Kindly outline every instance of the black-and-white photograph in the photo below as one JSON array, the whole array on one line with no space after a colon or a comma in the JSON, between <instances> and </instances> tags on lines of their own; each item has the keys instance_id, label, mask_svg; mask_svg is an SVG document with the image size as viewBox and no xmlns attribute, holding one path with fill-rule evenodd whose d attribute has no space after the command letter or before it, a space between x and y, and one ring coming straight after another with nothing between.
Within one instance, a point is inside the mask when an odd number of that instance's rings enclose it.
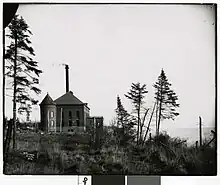
<instances>
[{"instance_id":1,"label":"black-and-white photograph","mask_svg":"<svg viewBox=\"0 0 220 185\"><path fill-rule=\"evenodd\" d=\"M116 4L92 3L88 4L34 3L3 3L3 84L2 88L3 112L3 174L8 175L110 175L207 175L217 175L217 78L217 39L217 4L211 4Z\"/></svg>"}]
</instances>

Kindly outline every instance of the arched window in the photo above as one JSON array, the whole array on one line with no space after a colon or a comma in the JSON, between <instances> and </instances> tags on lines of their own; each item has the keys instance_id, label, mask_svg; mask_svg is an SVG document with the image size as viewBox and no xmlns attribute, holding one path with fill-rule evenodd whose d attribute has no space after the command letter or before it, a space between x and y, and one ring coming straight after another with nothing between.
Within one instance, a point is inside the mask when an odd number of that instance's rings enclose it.
<instances>
[{"instance_id":1,"label":"arched window","mask_svg":"<svg viewBox=\"0 0 220 185\"><path fill-rule=\"evenodd\" d=\"M64 112L62 110L62 127L64 127Z\"/></svg>"},{"instance_id":2,"label":"arched window","mask_svg":"<svg viewBox=\"0 0 220 185\"><path fill-rule=\"evenodd\" d=\"M54 124L54 120L51 120L51 127L52 127L56 126Z\"/></svg>"},{"instance_id":3,"label":"arched window","mask_svg":"<svg viewBox=\"0 0 220 185\"><path fill-rule=\"evenodd\" d=\"M80 122L78 118L76 121L78 128L80 126Z\"/></svg>"},{"instance_id":4,"label":"arched window","mask_svg":"<svg viewBox=\"0 0 220 185\"><path fill-rule=\"evenodd\" d=\"M73 112L69 111L69 119L72 119L72 113Z\"/></svg>"},{"instance_id":5,"label":"arched window","mask_svg":"<svg viewBox=\"0 0 220 185\"><path fill-rule=\"evenodd\" d=\"M72 126L72 113L73 112L69 111L69 126Z\"/></svg>"},{"instance_id":6,"label":"arched window","mask_svg":"<svg viewBox=\"0 0 220 185\"><path fill-rule=\"evenodd\" d=\"M77 119L76 117L76 123L79 128L80 124L80 111L78 109L76 112Z\"/></svg>"},{"instance_id":7,"label":"arched window","mask_svg":"<svg viewBox=\"0 0 220 185\"><path fill-rule=\"evenodd\" d=\"M77 119L80 119L80 111L78 110L76 111L77 117Z\"/></svg>"},{"instance_id":8,"label":"arched window","mask_svg":"<svg viewBox=\"0 0 220 185\"><path fill-rule=\"evenodd\" d=\"M54 111L51 111L50 113L50 117L53 118L54 116Z\"/></svg>"}]
</instances>

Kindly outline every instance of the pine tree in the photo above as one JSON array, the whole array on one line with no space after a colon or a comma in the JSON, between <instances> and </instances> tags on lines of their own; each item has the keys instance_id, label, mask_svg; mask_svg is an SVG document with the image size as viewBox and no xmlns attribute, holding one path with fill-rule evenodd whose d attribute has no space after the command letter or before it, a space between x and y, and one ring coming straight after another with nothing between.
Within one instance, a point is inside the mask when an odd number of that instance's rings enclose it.
<instances>
[{"instance_id":1,"label":"pine tree","mask_svg":"<svg viewBox=\"0 0 220 185\"><path fill-rule=\"evenodd\" d=\"M13 149L15 146L16 122L17 114L17 104L19 104L18 111L20 113L27 112L31 112L31 106L37 104L38 101L33 98L33 94L38 94L42 92L37 86L39 83L39 76L42 72L38 67L38 63L31 58L35 56L34 50L31 46L30 35L32 35L31 30L30 32L29 27L23 18L15 15L8 27L9 29L9 34L5 35L10 39L10 45L8 46L4 57L8 63L5 67L7 71L6 75L11 82L13 89Z\"/></svg>"},{"instance_id":2,"label":"pine tree","mask_svg":"<svg viewBox=\"0 0 220 185\"><path fill-rule=\"evenodd\" d=\"M123 138L123 143L125 143L131 139L133 138L134 130L135 123L133 122L131 117L129 113L125 109L122 104L121 100L119 96L117 96L117 107L115 111L116 111L117 124L117 128L121 128L122 129L122 133L121 134Z\"/></svg>"},{"instance_id":3,"label":"pine tree","mask_svg":"<svg viewBox=\"0 0 220 185\"><path fill-rule=\"evenodd\" d=\"M124 127L125 120L126 122L129 115L125 109L124 108L121 102L121 100L119 96L117 96L117 107L115 111L116 111L117 119L117 126L119 127L121 127L119 126Z\"/></svg>"},{"instance_id":4,"label":"pine tree","mask_svg":"<svg viewBox=\"0 0 220 185\"><path fill-rule=\"evenodd\" d=\"M176 94L173 90L170 89L171 85L168 81L168 80L163 69L162 69L157 82L152 86L154 87L156 91L155 93L156 105L157 105L156 112L156 118L157 124L156 122L157 127L156 132L157 136L159 133L160 125L162 120L166 119L170 119L174 120L175 117L179 115L179 114L180 113L176 112L176 108L180 106L179 105L177 102L178 98Z\"/></svg>"},{"instance_id":5,"label":"pine tree","mask_svg":"<svg viewBox=\"0 0 220 185\"><path fill-rule=\"evenodd\" d=\"M139 83L132 83L130 91L125 94L125 98L126 97L131 100L132 103L134 107L135 112L137 115L137 144L139 144L139 141L142 136L141 116L141 108L144 102L145 94L149 93L148 92L146 89L146 84L142 85L138 82Z\"/></svg>"}]
</instances>

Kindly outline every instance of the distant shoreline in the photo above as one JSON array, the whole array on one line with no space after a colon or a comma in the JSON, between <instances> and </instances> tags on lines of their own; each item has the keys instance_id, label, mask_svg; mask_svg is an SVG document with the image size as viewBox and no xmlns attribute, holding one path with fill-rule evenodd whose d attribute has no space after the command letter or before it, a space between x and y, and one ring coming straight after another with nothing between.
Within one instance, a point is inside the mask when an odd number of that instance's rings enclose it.
<instances>
[{"instance_id":1,"label":"distant shoreline","mask_svg":"<svg viewBox=\"0 0 220 185\"><path fill-rule=\"evenodd\" d=\"M180 137L182 139L186 139L188 144L192 144L196 142L198 139L199 141L199 133L198 128L174 128L172 129L170 128L166 130L167 134L169 134L171 138L172 137ZM215 130L215 127L204 127L203 129L202 127L203 139L208 139L212 137L211 130Z\"/></svg>"}]
</instances>

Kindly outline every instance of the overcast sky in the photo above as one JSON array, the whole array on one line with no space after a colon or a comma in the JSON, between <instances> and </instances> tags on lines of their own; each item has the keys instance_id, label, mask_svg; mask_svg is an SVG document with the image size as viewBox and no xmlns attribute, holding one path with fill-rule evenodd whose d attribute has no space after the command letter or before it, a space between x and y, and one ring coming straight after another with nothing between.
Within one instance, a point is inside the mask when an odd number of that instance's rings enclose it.
<instances>
[{"instance_id":1,"label":"overcast sky","mask_svg":"<svg viewBox=\"0 0 220 185\"><path fill-rule=\"evenodd\" d=\"M65 73L63 63L69 64L70 70L70 90L81 100L88 103L92 116L104 116L105 125L115 116L116 100L117 94L121 97L123 105L129 111L133 110L130 102L123 95L130 89L131 83L138 82L147 85L146 107L153 106L154 90L152 86L163 68L179 99L180 108L178 110L180 115L174 122L170 120L162 123L162 128L171 132L177 128L198 128L198 116L202 116L204 127L214 127L215 104L215 28L213 24L215 20L214 11L211 7L194 5L21 5L18 10L18 14L23 16L34 35L31 37L32 45L35 50L36 58L43 73L40 78L40 87L43 93L37 98L40 102L48 92L54 100L65 93ZM32 120L40 120L39 106L36 106L31 115ZM8 116L12 116L12 104L11 99L7 97L7 102L6 112Z\"/></svg>"}]
</instances>

